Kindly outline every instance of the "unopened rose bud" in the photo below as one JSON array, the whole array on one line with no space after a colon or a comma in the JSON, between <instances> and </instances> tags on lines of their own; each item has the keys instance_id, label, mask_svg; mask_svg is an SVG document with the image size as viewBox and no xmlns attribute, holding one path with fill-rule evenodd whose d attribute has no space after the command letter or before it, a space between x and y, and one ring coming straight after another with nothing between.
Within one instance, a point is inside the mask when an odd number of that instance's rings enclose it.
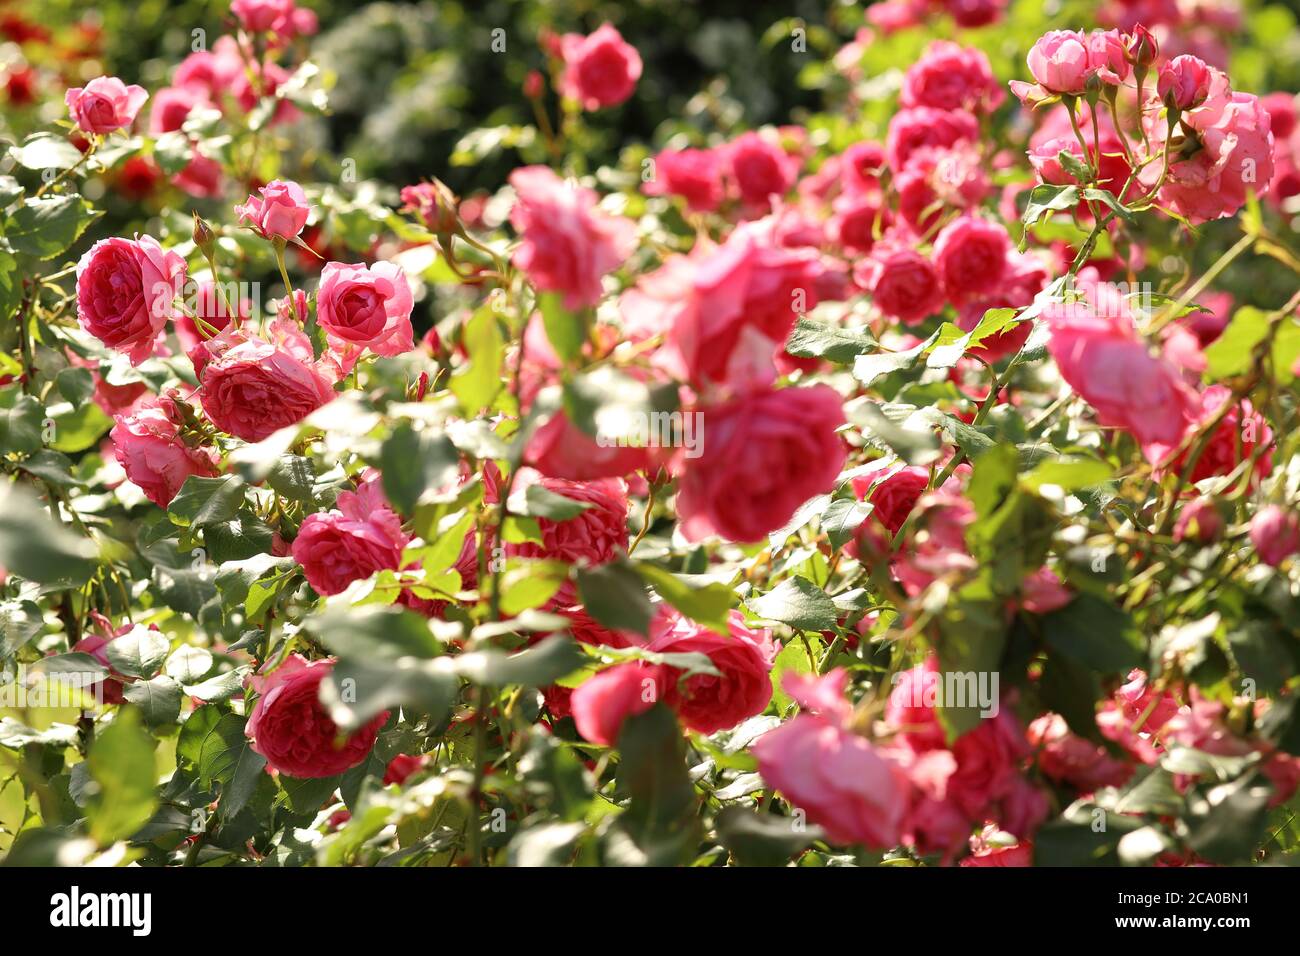
<instances>
[{"instance_id":1,"label":"unopened rose bud","mask_svg":"<svg viewBox=\"0 0 1300 956\"><path fill-rule=\"evenodd\" d=\"M1261 560L1265 563L1275 567L1300 550L1300 518L1295 511L1276 505L1268 505L1260 510L1251 521L1249 532L1251 542Z\"/></svg>"},{"instance_id":2,"label":"unopened rose bud","mask_svg":"<svg viewBox=\"0 0 1300 956\"><path fill-rule=\"evenodd\" d=\"M1159 56L1159 45L1157 40L1145 26L1138 24L1128 36L1126 47L1128 58L1134 65L1140 68L1149 68Z\"/></svg>"},{"instance_id":3,"label":"unopened rose bud","mask_svg":"<svg viewBox=\"0 0 1300 956\"><path fill-rule=\"evenodd\" d=\"M524 95L530 99L538 99L543 95L544 89L544 83L543 78L540 72L536 70L530 70L526 76L524 81L523 88Z\"/></svg>"},{"instance_id":4,"label":"unopened rose bud","mask_svg":"<svg viewBox=\"0 0 1300 956\"><path fill-rule=\"evenodd\" d=\"M192 235L193 240L205 257L211 260L215 251L216 236L210 226L195 211L193 215L194 223Z\"/></svg>"}]
</instances>

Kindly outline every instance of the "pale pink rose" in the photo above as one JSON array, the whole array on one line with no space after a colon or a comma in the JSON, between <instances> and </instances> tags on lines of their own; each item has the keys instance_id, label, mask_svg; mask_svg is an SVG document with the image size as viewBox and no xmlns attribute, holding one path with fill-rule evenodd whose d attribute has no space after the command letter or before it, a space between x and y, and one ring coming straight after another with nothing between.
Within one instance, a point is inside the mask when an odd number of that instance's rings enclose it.
<instances>
[{"instance_id":1,"label":"pale pink rose","mask_svg":"<svg viewBox=\"0 0 1300 956\"><path fill-rule=\"evenodd\" d=\"M1134 434L1149 461L1157 463L1179 444L1187 428L1199 415L1200 399L1186 384L1177 368L1163 358L1153 356L1137 334L1126 304L1119 296L1095 294L1093 303L1083 302L1051 304L1044 309L1042 318L1052 330L1049 348L1065 381L1097 410L1100 424L1121 427Z\"/></svg>"},{"instance_id":2,"label":"pale pink rose","mask_svg":"<svg viewBox=\"0 0 1300 956\"><path fill-rule=\"evenodd\" d=\"M413 332L410 318L413 307L413 299L409 283L401 268L392 262L378 262L370 266L330 262L324 266L317 295L318 323L326 332L332 348L346 354L367 349L375 355L392 356L414 349Z\"/></svg>"},{"instance_id":3,"label":"pale pink rose","mask_svg":"<svg viewBox=\"0 0 1300 956\"><path fill-rule=\"evenodd\" d=\"M827 385L759 392L702 410L701 455L682 461L683 472L678 484L677 507L683 535L693 542L715 534L733 541L753 542L782 526L807 499L831 489L848 453L836 430L845 422L841 398Z\"/></svg>"},{"instance_id":4,"label":"pale pink rose","mask_svg":"<svg viewBox=\"0 0 1300 956\"><path fill-rule=\"evenodd\" d=\"M723 150L730 174L739 191L742 201L751 206L767 208L773 196L782 197L788 192L797 177L800 162L787 153L779 143L750 130L728 144Z\"/></svg>"},{"instance_id":5,"label":"pale pink rose","mask_svg":"<svg viewBox=\"0 0 1300 956\"><path fill-rule=\"evenodd\" d=\"M311 208L301 187L296 182L274 180L259 189L259 196L250 195L244 204L234 206L240 223L245 223L265 238L295 239L302 231L310 215Z\"/></svg>"},{"instance_id":6,"label":"pale pink rose","mask_svg":"<svg viewBox=\"0 0 1300 956\"><path fill-rule=\"evenodd\" d=\"M887 699L884 720L888 727L898 735L898 739L917 752L944 747L946 734L939 721L936 707L942 679L936 654L929 654L921 664L896 673L892 681L892 688Z\"/></svg>"},{"instance_id":7,"label":"pale pink rose","mask_svg":"<svg viewBox=\"0 0 1300 956\"><path fill-rule=\"evenodd\" d=\"M1188 476L1188 483L1194 484L1206 479L1232 473L1241 462L1252 457L1260 445L1269 450L1273 444L1274 434L1263 415L1258 413L1248 399L1243 398L1223 416ZM1223 404L1232 398L1231 390L1224 385L1213 385L1206 388L1200 398L1199 420L1206 423L1218 414ZM1253 466L1254 479L1265 477L1272 472L1272 451L1264 450ZM1168 464L1167 469L1175 474L1182 474L1187 458L1186 452Z\"/></svg>"},{"instance_id":8,"label":"pale pink rose","mask_svg":"<svg viewBox=\"0 0 1300 956\"><path fill-rule=\"evenodd\" d=\"M334 398L333 378L324 366L315 362L310 341L292 321L278 318L269 324L269 341L241 328L229 328L198 346L189 354L200 383L199 395L207 417L221 430L249 442L260 441L279 429L296 423Z\"/></svg>"},{"instance_id":9,"label":"pale pink rose","mask_svg":"<svg viewBox=\"0 0 1300 956\"><path fill-rule=\"evenodd\" d=\"M670 691L671 679L668 668L636 661L616 665L587 680L573 691L569 703L574 721L579 733L587 741L606 746L615 746L624 721L629 717L647 711Z\"/></svg>"},{"instance_id":10,"label":"pale pink rose","mask_svg":"<svg viewBox=\"0 0 1300 956\"><path fill-rule=\"evenodd\" d=\"M636 49L624 41L618 30L608 22L589 35L567 34L560 38L560 51L565 67L558 86L563 95L577 101L588 111L621 104L631 96L642 73L642 60Z\"/></svg>"},{"instance_id":11,"label":"pale pink rose","mask_svg":"<svg viewBox=\"0 0 1300 956\"><path fill-rule=\"evenodd\" d=\"M138 365L154 353L155 344L168 319L180 314L174 302L180 295L186 279L186 262L178 253L164 250L152 237L144 236L134 240L111 238L98 241L83 255L77 266L78 321L85 331L110 347L129 355L132 364Z\"/></svg>"},{"instance_id":12,"label":"pale pink rose","mask_svg":"<svg viewBox=\"0 0 1300 956\"><path fill-rule=\"evenodd\" d=\"M119 78L102 76L92 80L84 87L71 88L66 91L65 101L73 120L82 131L92 134L105 134L131 126L149 94L139 85L126 85Z\"/></svg>"},{"instance_id":13,"label":"pale pink rose","mask_svg":"<svg viewBox=\"0 0 1300 956\"><path fill-rule=\"evenodd\" d=\"M642 186L647 195L679 195L686 200L688 208L694 211L714 211L720 206L724 196L722 173L723 162L717 151L705 149L669 149L659 153L653 160L654 176Z\"/></svg>"},{"instance_id":14,"label":"pale pink rose","mask_svg":"<svg viewBox=\"0 0 1300 956\"><path fill-rule=\"evenodd\" d=\"M867 740L844 728L842 713L828 715L804 713L762 736L751 748L764 781L781 792L792 806L805 812L809 821L822 826L832 841L842 844L858 844L885 849L900 843L910 787L906 773ZM811 691L817 697L840 697L848 674L839 668L820 680L827 686L824 692Z\"/></svg>"},{"instance_id":15,"label":"pale pink rose","mask_svg":"<svg viewBox=\"0 0 1300 956\"><path fill-rule=\"evenodd\" d=\"M166 508L189 477L193 475L211 477L219 474L219 455L214 448L189 443L181 434L183 418L174 398L165 395L139 405L127 414L119 416L109 435L116 458L126 472L128 479L141 488L149 500L160 507Z\"/></svg>"},{"instance_id":16,"label":"pale pink rose","mask_svg":"<svg viewBox=\"0 0 1300 956\"><path fill-rule=\"evenodd\" d=\"M1276 567L1288 558L1300 551L1300 518L1294 510L1277 505L1269 504L1260 509L1251 520L1249 532L1251 542L1260 559L1266 564Z\"/></svg>"},{"instance_id":17,"label":"pale pink rose","mask_svg":"<svg viewBox=\"0 0 1300 956\"><path fill-rule=\"evenodd\" d=\"M1180 110L1189 111L1206 103L1212 96L1223 97L1228 96L1228 82L1223 73L1210 66L1195 56L1181 55L1160 66L1156 92L1162 101L1171 102Z\"/></svg>"},{"instance_id":18,"label":"pale pink rose","mask_svg":"<svg viewBox=\"0 0 1300 956\"><path fill-rule=\"evenodd\" d=\"M320 700L320 685L333 669L334 660L309 661L294 653L269 676L258 675L249 679L259 696L244 729L253 749L266 758L268 768L292 777L306 779L336 776L364 761L373 749L377 734L390 715L385 711L339 742L340 731Z\"/></svg>"},{"instance_id":19,"label":"pale pink rose","mask_svg":"<svg viewBox=\"0 0 1300 956\"><path fill-rule=\"evenodd\" d=\"M1106 786L1121 786L1133 775L1133 765L1112 757L1104 747L1072 733L1061 716L1049 712L1030 723L1027 733L1028 742L1037 749L1038 768L1051 779L1067 783L1081 792L1089 793Z\"/></svg>"},{"instance_id":20,"label":"pale pink rose","mask_svg":"<svg viewBox=\"0 0 1300 956\"><path fill-rule=\"evenodd\" d=\"M963 47L956 43L940 40L932 43L921 57L905 72L899 103L904 107L926 106L946 110L964 109L979 112L990 112L1000 104L1006 96L995 79L987 56L979 49Z\"/></svg>"},{"instance_id":21,"label":"pale pink rose","mask_svg":"<svg viewBox=\"0 0 1300 956\"><path fill-rule=\"evenodd\" d=\"M772 697L771 669L778 649L769 629L750 629L739 612L732 610L728 619L728 636L720 635L673 611L663 612L653 624L649 649L664 654L699 653L707 656L721 676L697 674L680 683L680 671L673 670L669 702L687 728L702 734L709 734L735 726L744 720L763 712Z\"/></svg>"},{"instance_id":22,"label":"pale pink rose","mask_svg":"<svg viewBox=\"0 0 1300 956\"><path fill-rule=\"evenodd\" d=\"M596 304L602 296L602 277L618 268L636 248L636 225L630 220L603 213L596 208L596 192L564 181L546 166L530 166L517 169L508 178L517 195L510 221L523 240L512 258L540 290L563 292L565 308L576 309Z\"/></svg>"},{"instance_id":23,"label":"pale pink rose","mask_svg":"<svg viewBox=\"0 0 1300 956\"><path fill-rule=\"evenodd\" d=\"M1131 71L1127 47L1124 36L1117 30L1095 30L1087 35L1088 58L1089 70L1107 85L1118 86L1128 79Z\"/></svg>"},{"instance_id":24,"label":"pale pink rose","mask_svg":"<svg viewBox=\"0 0 1300 956\"><path fill-rule=\"evenodd\" d=\"M1083 92L1089 77L1092 73L1088 38L1080 32L1068 30L1054 30L1046 33L1035 42L1027 57L1029 72L1042 88L1052 93L1078 94Z\"/></svg>"},{"instance_id":25,"label":"pale pink rose","mask_svg":"<svg viewBox=\"0 0 1300 956\"><path fill-rule=\"evenodd\" d=\"M340 593L355 581L364 579L381 570L398 570L408 537L402 530L400 517L393 512L384 499L378 477L360 483L355 492L343 492L338 497L335 510L310 514L304 519L292 547L293 558L302 566L306 579L319 594L328 595Z\"/></svg>"}]
</instances>

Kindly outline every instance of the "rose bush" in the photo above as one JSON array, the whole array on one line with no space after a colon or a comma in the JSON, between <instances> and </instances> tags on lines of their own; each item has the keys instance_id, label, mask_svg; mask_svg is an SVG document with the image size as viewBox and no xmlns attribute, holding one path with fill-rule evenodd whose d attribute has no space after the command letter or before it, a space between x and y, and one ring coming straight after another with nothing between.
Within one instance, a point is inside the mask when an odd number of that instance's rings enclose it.
<instances>
[{"instance_id":1,"label":"rose bush","mask_svg":"<svg viewBox=\"0 0 1300 956\"><path fill-rule=\"evenodd\" d=\"M801 103L751 115L722 83L667 99L660 50L636 26L557 15L551 27L508 34L499 85L528 112L458 117L457 144L403 181L383 181L321 145L354 77L317 65L340 51L317 32L335 22L291 0L236 0L213 41L139 73L9 13L0 29L38 68L3 66L10 140L0 184L0 668L19 675L0 711L0 794L0 850L11 862L168 865L519 864L1190 865L1290 860L1300 848L1300 638L1300 258L1295 87L1260 39L1285 16L1231 3L1067 5L1089 29L1061 29L1037 3L893 1L833 10L825 24L765 23L762 47L800 60ZM68 695L33 706L8 701L56 683ZM367 135L393 117L377 96Z\"/></svg>"}]
</instances>

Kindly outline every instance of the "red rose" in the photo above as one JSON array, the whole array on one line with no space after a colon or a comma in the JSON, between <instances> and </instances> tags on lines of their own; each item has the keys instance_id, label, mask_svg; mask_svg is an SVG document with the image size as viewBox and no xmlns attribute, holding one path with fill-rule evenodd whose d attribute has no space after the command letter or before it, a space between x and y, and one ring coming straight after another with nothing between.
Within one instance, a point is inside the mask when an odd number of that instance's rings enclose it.
<instances>
[{"instance_id":1,"label":"red rose","mask_svg":"<svg viewBox=\"0 0 1300 956\"><path fill-rule=\"evenodd\" d=\"M310 662L295 653L270 675L253 677L251 682L259 697L244 728L253 750L265 757L270 769L297 778L324 778L340 774L365 760L372 749L378 732L389 717L387 710L340 742L338 728L319 699L319 686L335 665L332 660Z\"/></svg>"}]
</instances>

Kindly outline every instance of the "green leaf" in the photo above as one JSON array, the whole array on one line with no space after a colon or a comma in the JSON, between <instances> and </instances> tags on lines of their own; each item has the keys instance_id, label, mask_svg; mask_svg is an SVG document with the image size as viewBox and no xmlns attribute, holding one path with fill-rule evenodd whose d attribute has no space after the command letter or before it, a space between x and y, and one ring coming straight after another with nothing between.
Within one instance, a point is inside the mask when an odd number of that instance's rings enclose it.
<instances>
[{"instance_id":1,"label":"green leaf","mask_svg":"<svg viewBox=\"0 0 1300 956\"><path fill-rule=\"evenodd\" d=\"M65 584L76 587L89 579L94 570L96 550L90 541L75 534L62 525L54 522L48 513L29 492L14 485L2 485L0 489L0 564L13 574L43 584Z\"/></svg>"},{"instance_id":2,"label":"green leaf","mask_svg":"<svg viewBox=\"0 0 1300 956\"><path fill-rule=\"evenodd\" d=\"M50 442L50 447L58 451L73 453L84 451L98 444L100 440L113 426L113 420L108 416L92 401L79 406L63 403L49 409L49 414L54 423L54 440Z\"/></svg>"},{"instance_id":3,"label":"green leaf","mask_svg":"<svg viewBox=\"0 0 1300 956\"><path fill-rule=\"evenodd\" d=\"M342 656L358 659L395 661L405 657L427 659L440 656L445 650L430 629L429 622L420 615L400 607L370 605L362 607L329 607L324 613L309 620L308 626L329 649Z\"/></svg>"},{"instance_id":4,"label":"green leaf","mask_svg":"<svg viewBox=\"0 0 1300 956\"><path fill-rule=\"evenodd\" d=\"M4 234L14 250L43 260L52 258L65 252L73 245L86 229L102 212L92 209L84 199L76 194L46 198L29 198L11 214Z\"/></svg>"},{"instance_id":5,"label":"green leaf","mask_svg":"<svg viewBox=\"0 0 1300 956\"><path fill-rule=\"evenodd\" d=\"M283 455L276 460L266 477L266 483L280 495L294 501L309 503L314 502L316 472L310 459L294 455Z\"/></svg>"},{"instance_id":6,"label":"green leaf","mask_svg":"<svg viewBox=\"0 0 1300 956\"><path fill-rule=\"evenodd\" d=\"M1186 820L1188 831L1187 844L1199 855L1213 863L1225 864L1245 864L1252 861L1255 849L1263 838L1268 806L1274 790L1262 772L1253 771L1225 784L1198 784L1187 797L1188 813Z\"/></svg>"},{"instance_id":7,"label":"green leaf","mask_svg":"<svg viewBox=\"0 0 1300 956\"><path fill-rule=\"evenodd\" d=\"M648 635L654 610L647 595L642 577L628 561L622 559L596 567L577 569L577 584L581 602L593 618L611 629L627 631Z\"/></svg>"},{"instance_id":8,"label":"green leaf","mask_svg":"<svg viewBox=\"0 0 1300 956\"><path fill-rule=\"evenodd\" d=\"M192 475L186 479L181 489L168 507L168 512L174 523L182 527L200 528L209 523L228 522L235 518L245 503L245 482L237 475L206 477Z\"/></svg>"},{"instance_id":9,"label":"green leaf","mask_svg":"<svg viewBox=\"0 0 1300 956\"><path fill-rule=\"evenodd\" d=\"M529 516L545 518L555 521L565 521L575 517L591 507L590 503L569 498L551 490L539 482L528 486L525 492L521 513Z\"/></svg>"},{"instance_id":10,"label":"green leaf","mask_svg":"<svg viewBox=\"0 0 1300 956\"><path fill-rule=\"evenodd\" d=\"M460 463L459 452L447 436L431 434L427 431L416 431L409 422L401 421L382 443L379 460L385 494L400 513L411 515L424 494L443 488L455 481Z\"/></svg>"},{"instance_id":11,"label":"green leaf","mask_svg":"<svg viewBox=\"0 0 1300 956\"><path fill-rule=\"evenodd\" d=\"M28 137L21 147L11 147L10 153L18 164L27 169L41 171L48 169L61 171L75 167L82 159L83 153L65 136L47 132L39 132Z\"/></svg>"},{"instance_id":12,"label":"green leaf","mask_svg":"<svg viewBox=\"0 0 1300 956\"><path fill-rule=\"evenodd\" d=\"M554 560L512 557L507 560L505 570L500 578L501 598L501 609L506 615L513 616L546 603L568 581L569 565Z\"/></svg>"},{"instance_id":13,"label":"green leaf","mask_svg":"<svg viewBox=\"0 0 1300 956\"><path fill-rule=\"evenodd\" d=\"M1102 483L1113 476L1113 468L1107 463L1097 459L1078 458L1070 459L1043 460L1024 477L1025 484L1036 490L1044 485L1055 485L1068 492L1084 489Z\"/></svg>"},{"instance_id":14,"label":"green leaf","mask_svg":"<svg viewBox=\"0 0 1300 956\"><path fill-rule=\"evenodd\" d=\"M542 293L539 297L538 304L547 336L558 357L566 363L578 357L581 353L586 337L586 330L581 314L570 311L564 307L561 293L551 291Z\"/></svg>"},{"instance_id":15,"label":"green leaf","mask_svg":"<svg viewBox=\"0 0 1300 956\"><path fill-rule=\"evenodd\" d=\"M848 329L836 324L818 322L800 316L786 343L786 351L795 356L809 358L822 358L837 364L850 364L860 355L876 351L879 346L866 327Z\"/></svg>"},{"instance_id":16,"label":"green leaf","mask_svg":"<svg viewBox=\"0 0 1300 956\"><path fill-rule=\"evenodd\" d=\"M0 663L11 658L43 630L44 621L40 606L29 600L11 599L0 602Z\"/></svg>"},{"instance_id":17,"label":"green leaf","mask_svg":"<svg viewBox=\"0 0 1300 956\"><path fill-rule=\"evenodd\" d=\"M1072 209L1079 203L1081 195L1078 186L1040 184L1031 190L1026 208L1022 216L1022 223L1027 227L1034 225L1054 212Z\"/></svg>"},{"instance_id":18,"label":"green leaf","mask_svg":"<svg viewBox=\"0 0 1300 956\"><path fill-rule=\"evenodd\" d=\"M1242 374L1250 368L1255 346L1264 339L1268 332L1269 318L1266 312L1251 306L1246 306L1237 310L1221 335L1204 350L1207 364L1204 376L1207 381L1214 382Z\"/></svg>"},{"instance_id":19,"label":"green leaf","mask_svg":"<svg viewBox=\"0 0 1300 956\"><path fill-rule=\"evenodd\" d=\"M0 454L19 453L32 454L43 447L42 432L45 410L38 400L31 396L24 395L17 398L12 407L0 409Z\"/></svg>"},{"instance_id":20,"label":"green leaf","mask_svg":"<svg viewBox=\"0 0 1300 956\"><path fill-rule=\"evenodd\" d=\"M526 650L511 655L494 648L462 654L455 659L455 673L473 683L492 686L519 685L545 687L581 668L586 662L586 657L571 638L565 635L555 635Z\"/></svg>"},{"instance_id":21,"label":"green leaf","mask_svg":"<svg viewBox=\"0 0 1300 956\"><path fill-rule=\"evenodd\" d=\"M1124 674L1142 663L1144 641L1129 615L1097 595L1081 592L1067 605L1042 617L1042 632L1048 646L1089 669L1107 674Z\"/></svg>"},{"instance_id":22,"label":"green leaf","mask_svg":"<svg viewBox=\"0 0 1300 956\"><path fill-rule=\"evenodd\" d=\"M687 617L724 636L729 633L728 619L730 610L735 606L736 600L735 592L729 585L714 581L697 582L689 577L678 575L650 563L636 562L633 566L642 579L653 588L659 597Z\"/></svg>"},{"instance_id":23,"label":"green leaf","mask_svg":"<svg viewBox=\"0 0 1300 956\"><path fill-rule=\"evenodd\" d=\"M454 702L458 688L457 679L446 669L436 665L440 662L410 658L369 660L357 657L344 657L339 660L322 686L321 698L335 723L344 731L356 730L384 711L401 707L409 713L427 715L433 724L441 723Z\"/></svg>"},{"instance_id":24,"label":"green leaf","mask_svg":"<svg viewBox=\"0 0 1300 956\"><path fill-rule=\"evenodd\" d=\"M796 818L756 812L737 806L728 806L719 813L716 822L718 838L739 865L772 867L783 866L818 839L825 839L820 828L798 825Z\"/></svg>"},{"instance_id":25,"label":"green leaf","mask_svg":"<svg viewBox=\"0 0 1300 956\"><path fill-rule=\"evenodd\" d=\"M129 837L150 819L157 804L155 785L157 781L153 740L140 726L138 717L133 710L121 710L111 724L97 734L87 758L90 776L96 786L95 795L86 808L90 835L102 846Z\"/></svg>"},{"instance_id":26,"label":"green leaf","mask_svg":"<svg viewBox=\"0 0 1300 956\"><path fill-rule=\"evenodd\" d=\"M148 679L158 672L169 654L170 646L166 637L159 631L137 624L131 630L109 642L105 648L109 663L116 671L129 677Z\"/></svg>"},{"instance_id":27,"label":"green leaf","mask_svg":"<svg viewBox=\"0 0 1300 956\"><path fill-rule=\"evenodd\" d=\"M652 388L644 382L609 366L601 366L577 375L564 385L562 399L564 412L572 424L587 435L611 440L629 435L629 422L649 422L654 412L670 413L678 408L679 400L677 385L670 384Z\"/></svg>"},{"instance_id":28,"label":"green leaf","mask_svg":"<svg viewBox=\"0 0 1300 956\"><path fill-rule=\"evenodd\" d=\"M231 779L236 764L247 741L244 731L245 718L222 710L217 705L206 705L193 711L182 725L177 742L177 756L193 768L202 787L207 788L215 782L224 783Z\"/></svg>"},{"instance_id":29,"label":"green leaf","mask_svg":"<svg viewBox=\"0 0 1300 956\"><path fill-rule=\"evenodd\" d=\"M123 690L123 697L129 702L139 707L149 728L156 728L174 724L179 716L181 704L181 685L171 677L161 675L147 681L140 681L126 684Z\"/></svg>"},{"instance_id":30,"label":"green leaf","mask_svg":"<svg viewBox=\"0 0 1300 956\"><path fill-rule=\"evenodd\" d=\"M748 602L751 609L763 618L785 624L797 630L814 631L818 632L832 629L836 626L839 616L839 611L828 594L811 582L800 576L794 576L783 581L770 592Z\"/></svg>"},{"instance_id":31,"label":"green leaf","mask_svg":"<svg viewBox=\"0 0 1300 956\"><path fill-rule=\"evenodd\" d=\"M868 400L852 404L847 409L852 421L862 429L864 439L875 447L893 452L906 463L913 465L924 465L937 459L941 453L941 442L926 411L910 405L893 403L882 405Z\"/></svg>"},{"instance_id":32,"label":"green leaf","mask_svg":"<svg viewBox=\"0 0 1300 956\"><path fill-rule=\"evenodd\" d=\"M688 775L682 735L673 712L661 703L644 712L630 717L624 722L619 739L620 760L617 777L618 789L630 798L628 809L615 821L616 832L625 839L606 845L606 855L614 864L664 866L684 862L694 852L699 830L694 788Z\"/></svg>"},{"instance_id":33,"label":"green leaf","mask_svg":"<svg viewBox=\"0 0 1300 956\"><path fill-rule=\"evenodd\" d=\"M870 387L880 378L891 373L914 367L920 358L939 337L937 331L924 341L903 351L893 352L878 352L860 355L854 360L853 375L864 387Z\"/></svg>"},{"instance_id":34,"label":"green leaf","mask_svg":"<svg viewBox=\"0 0 1300 956\"><path fill-rule=\"evenodd\" d=\"M450 388L459 401L462 411L469 416L477 416L482 409L490 406L502 387L501 363L504 352L504 344L497 317L490 304L486 304L475 311L465 327L463 343L469 357L469 364L451 378Z\"/></svg>"}]
</instances>

